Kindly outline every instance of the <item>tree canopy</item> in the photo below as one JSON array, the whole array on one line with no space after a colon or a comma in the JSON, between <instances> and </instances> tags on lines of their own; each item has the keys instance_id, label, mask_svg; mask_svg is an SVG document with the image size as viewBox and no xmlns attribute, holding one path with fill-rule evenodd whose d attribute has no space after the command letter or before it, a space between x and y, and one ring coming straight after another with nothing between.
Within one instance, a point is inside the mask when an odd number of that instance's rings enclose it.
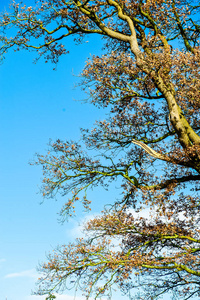
<instances>
[{"instance_id":1,"label":"tree canopy","mask_svg":"<svg viewBox=\"0 0 200 300\"><path fill-rule=\"evenodd\" d=\"M86 299L112 295L112 289L117 286L121 291L128 294L133 291L134 299L156 299L168 292L184 299L200 296L200 232L199 221L200 199L199 195L200 185L200 51L199 43L200 33L200 23L198 18L200 11L200 1L156 0L110 0L92 1L38 0L34 8L13 2L10 12L2 14L0 23L1 33L1 43L0 52L3 58L9 49L19 50L23 49L36 51L38 56L58 64L59 57L67 53L67 38L72 35L76 43L83 43L85 37L92 34L101 36L104 44L102 56L94 56L87 61L82 73L82 87L89 95L88 101L101 108L107 107L110 113L105 121L97 121L92 130L82 129L82 142L63 141L59 140L50 143L48 153L37 157L36 164L42 165L44 174L42 186L43 197L55 197L57 193L70 196L61 211L62 219L74 213L76 202L82 202L85 208L90 209L90 202L87 196L87 191L98 186L108 189L113 180L121 187L121 193L115 201L108 199L110 207L84 225L88 238L77 239L73 244L61 246L49 255L47 263L40 266L42 276L39 281L38 294L49 294L50 300L54 293L73 287L84 291ZM135 217L133 211L141 211L149 209L151 217ZM139 288L138 297L134 292Z\"/></svg>"}]
</instances>

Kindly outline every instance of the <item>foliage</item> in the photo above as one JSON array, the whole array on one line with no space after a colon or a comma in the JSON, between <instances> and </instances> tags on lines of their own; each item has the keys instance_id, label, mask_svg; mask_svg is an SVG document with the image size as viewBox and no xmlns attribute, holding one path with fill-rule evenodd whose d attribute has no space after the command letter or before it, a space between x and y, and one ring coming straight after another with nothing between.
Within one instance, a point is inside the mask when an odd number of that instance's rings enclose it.
<instances>
[{"instance_id":1,"label":"foliage","mask_svg":"<svg viewBox=\"0 0 200 300\"><path fill-rule=\"evenodd\" d=\"M123 192L120 200L108 200L112 209L105 209L101 214L85 224L85 229L90 238L77 240L72 244L59 247L48 258L48 262L39 267L43 274L39 282L38 294L49 294L49 298L56 292L72 287L83 289L87 299L92 295L96 298L102 295L112 295L112 290L115 285L125 293L140 288L140 294L134 294L134 299L155 299L169 292L174 298L176 294L184 300L200 294L200 260L199 256L200 246L199 214L200 204L199 192L200 174L200 71L200 50L199 43L200 27L198 17L200 10L199 1L155 0L98 0L91 1L39 0L35 8L12 3L12 12L2 14L1 24L1 55L5 54L9 48L33 50L47 60L57 63L60 56L67 53L64 43L68 36L73 35L76 42L83 42L87 34L99 34L104 42L104 53L101 57L95 56L88 60L82 73L82 86L89 94L89 101L100 108L108 107L110 114L106 120L97 122L92 130L82 130L82 144L69 141L57 141L50 143L48 155L39 155L36 163L43 166L44 176L42 190L44 197L54 197L59 192L64 196L72 192L71 197L62 209L61 214L64 218L68 215L73 215L76 201L81 201L88 210L91 204L87 197L87 190L100 185L108 190L112 180L117 180ZM134 211L145 210L149 208L149 217L135 217ZM9 29L17 31L15 37L9 37ZM94 158L94 153L98 154L98 160Z\"/></svg>"}]
</instances>

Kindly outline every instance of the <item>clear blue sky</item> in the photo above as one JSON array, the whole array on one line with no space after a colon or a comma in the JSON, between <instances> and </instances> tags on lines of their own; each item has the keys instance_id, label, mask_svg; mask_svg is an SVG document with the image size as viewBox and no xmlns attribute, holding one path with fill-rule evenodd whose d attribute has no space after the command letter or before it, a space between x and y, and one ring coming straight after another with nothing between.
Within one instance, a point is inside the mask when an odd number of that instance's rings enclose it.
<instances>
[{"instance_id":1,"label":"clear blue sky","mask_svg":"<svg viewBox=\"0 0 200 300\"><path fill-rule=\"evenodd\" d=\"M45 260L45 253L53 249L58 244L66 243L73 239L80 217L62 226L57 222L57 214L63 204L58 201L46 201L41 206L42 196L38 192L42 174L40 168L31 166L27 163L33 158L35 152L45 153L49 139L78 139L80 135L80 127L90 127L95 120L101 116L102 112L90 105L85 105L72 100L84 98L79 90L74 90L74 84L78 79L71 74L77 74L83 69L85 59L92 53L100 51L100 41L96 40L96 44L88 43L79 47L75 47L69 39L70 54L62 58L58 66L57 71L53 71L53 65L44 63L43 59L35 65L33 62L34 54L26 52L16 52L11 51L7 54L6 59L0 67L0 137L1 144L0 151L0 198L1 202L0 219L0 300L21 300L36 299L30 296L37 275L34 269L40 261ZM0 1L0 9L10 1Z\"/></svg>"},{"instance_id":2,"label":"clear blue sky","mask_svg":"<svg viewBox=\"0 0 200 300\"><path fill-rule=\"evenodd\" d=\"M68 223L61 225L57 222L57 215L63 202L50 200L46 201L41 205L42 197L38 192L42 174L40 168L31 166L27 163L34 157L35 152L45 153L49 139L71 139L78 140L80 136L80 127L90 128L96 119L104 118L104 112L88 104L83 104L73 99L84 99L84 94L78 89L74 89L74 85L78 80L73 74L78 75L84 66L85 59L91 55L101 53L101 41L94 36L88 43L76 47L72 41L68 39L69 54L61 58L56 71L53 71L53 64L45 64L44 60L40 60L37 64L32 64L35 54L27 52L15 52L11 51L7 54L4 62L0 67L0 198L1 202L0 217L0 300L39 300L45 298L30 295L38 276L35 268L39 262L45 260L45 255L59 244L67 243L73 240L74 236L79 234L78 223L86 217L82 212ZM98 190L91 195L94 200L93 213L98 213L102 208L102 199L106 201L106 193ZM0 11L9 4L9 0L0 0ZM59 300L72 300L71 296L64 295L57 298ZM115 295L114 300L128 298ZM30 0L25 2L29 4Z\"/></svg>"}]
</instances>

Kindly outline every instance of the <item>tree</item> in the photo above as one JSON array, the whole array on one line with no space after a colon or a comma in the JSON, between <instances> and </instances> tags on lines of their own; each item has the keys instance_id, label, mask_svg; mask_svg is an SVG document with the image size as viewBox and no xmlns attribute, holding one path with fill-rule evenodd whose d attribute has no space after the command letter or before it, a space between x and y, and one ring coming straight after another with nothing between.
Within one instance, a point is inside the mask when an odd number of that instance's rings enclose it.
<instances>
[{"instance_id":1,"label":"tree","mask_svg":"<svg viewBox=\"0 0 200 300\"><path fill-rule=\"evenodd\" d=\"M82 74L82 86L89 94L89 101L99 107L107 107L110 112L108 119L96 123L92 130L82 130L82 143L58 140L49 144L49 152L45 155L38 155L36 163L43 166L44 176L42 190L44 197L55 197L56 193L73 194L60 212L63 218L73 214L76 202L82 202L84 207L89 209L90 203L87 197L87 190L98 185L108 189L111 182L116 179L122 190L121 199L113 202L110 209L106 209L98 216L85 224L85 229L91 238L77 240L72 244L59 247L39 269L44 273L39 282L38 294L49 294L49 298L53 298L53 293L72 287L84 289L87 299L93 293L95 299L102 295L111 295L112 288L116 285L125 293L129 293L132 288L141 289L138 299L155 299L169 292L184 299L189 299L200 294L200 241L199 218L200 200L199 196L200 170L200 92L200 50L199 43L200 27L198 17L200 10L199 1L156 0L111 0L91 1L39 0L34 8L13 3L11 12L3 14L1 20L1 52L2 56L11 48L32 50L56 64L60 56L67 53L64 43L68 36L73 35L76 42L84 42L84 37L90 34L99 34L104 42L104 53L101 57L95 56L88 60ZM134 217L133 210L144 210L148 208L152 210L152 218ZM16 30L16 35L9 37L9 29ZM94 153L98 153L98 160L94 158Z\"/></svg>"}]
</instances>

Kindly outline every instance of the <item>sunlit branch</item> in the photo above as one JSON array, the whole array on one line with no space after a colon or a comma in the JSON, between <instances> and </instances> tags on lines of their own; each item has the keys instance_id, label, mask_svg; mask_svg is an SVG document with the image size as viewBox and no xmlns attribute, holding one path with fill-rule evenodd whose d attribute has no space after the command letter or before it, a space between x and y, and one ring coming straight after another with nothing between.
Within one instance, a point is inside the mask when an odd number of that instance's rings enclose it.
<instances>
[{"instance_id":1,"label":"sunlit branch","mask_svg":"<svg viewBox=\"0 0 200 300\"><path fill-rule=\"evenodd\" d=\"M194 52L194 50L189 43L187 36L184 29L182 25L178 14L176 10L175 4L175 0L173 0L172 4L173 10L176 20L178 27L183 38L184 43L187 49L188 50L192 52L193 54Z\"/></svg>"}]
</instances>

